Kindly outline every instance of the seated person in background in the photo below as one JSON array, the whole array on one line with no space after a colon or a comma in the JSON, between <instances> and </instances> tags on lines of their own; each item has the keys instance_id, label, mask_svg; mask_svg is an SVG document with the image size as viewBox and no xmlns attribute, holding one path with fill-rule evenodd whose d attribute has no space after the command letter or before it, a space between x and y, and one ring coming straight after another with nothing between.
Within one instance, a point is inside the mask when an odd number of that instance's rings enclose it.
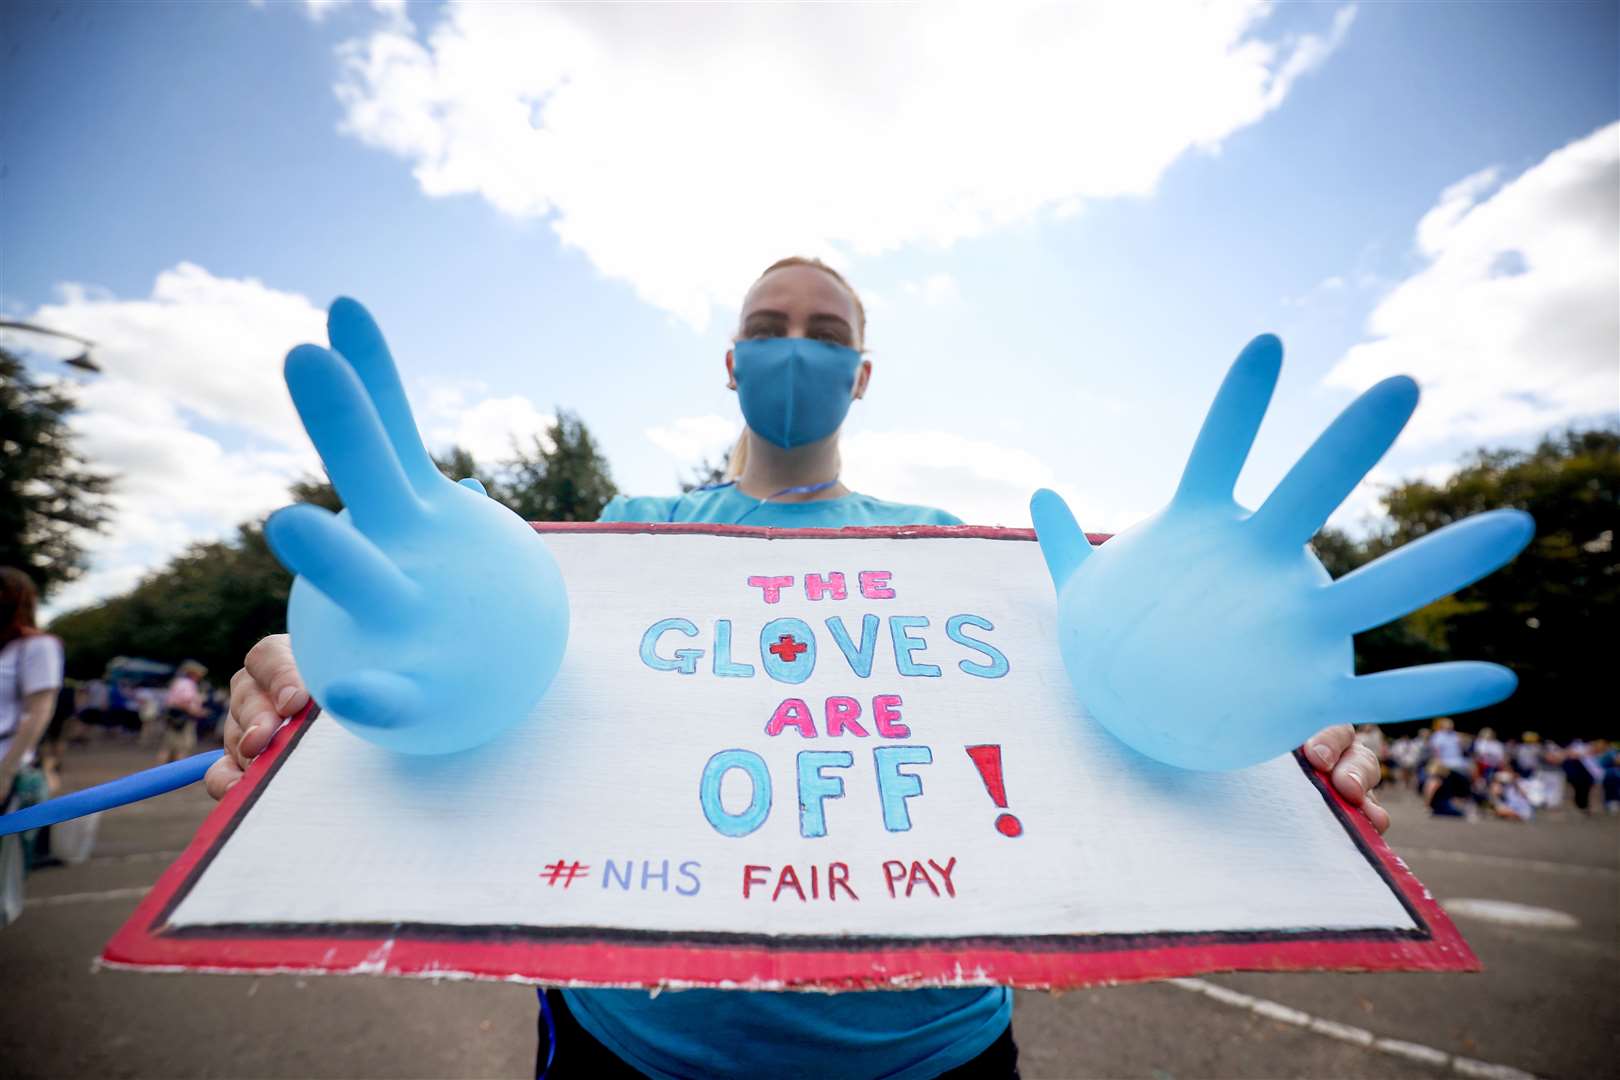
<instances>
[{"instance_id":1,"label":"seated person in background","mask_svg":"<svg viewBox=\"0 0 1620 1080\"><path fill-rule=\"evenodd\" d=\"M1430 766L1423 792L1424 801L1434 816L1468 816L1467 808L1472 797L1471 786L1465 774L1454 769L1442 762L1436 761Z\"/></svg>"},{"instance_id":2,"label":"seated person in background","mask_svg":"<svg viewBox=\"0 0 1620 1080\"><path fill-rule=\"evenodd\" d=\"M1488 801L1492 813L1503 820L1528 821L1534 817L1534 809L1518 777L1504 769L1494 775L1490 783Z\"/></svg>"}]
</instances>

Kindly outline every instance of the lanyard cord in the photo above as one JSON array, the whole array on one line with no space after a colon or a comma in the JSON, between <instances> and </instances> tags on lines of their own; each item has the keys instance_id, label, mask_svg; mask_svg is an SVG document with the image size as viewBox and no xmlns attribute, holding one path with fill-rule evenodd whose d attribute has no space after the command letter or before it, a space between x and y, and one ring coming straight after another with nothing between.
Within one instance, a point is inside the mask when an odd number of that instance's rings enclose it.
<instances>
[{"instance_id":1,"label":"lanyard cord","mask_svg":"<svg viewBox=\"0 0 1620 1080\"><path fill-rule=\"evenodd\" d=\"M790 494L813 494L831 488L840 482L836 475L833 479L816 484L792 486L773 493L760 500L734 520L731 524L739 524L748 516L755 512L768 501ZM690 494L717 490L737 485L736 480L710 484L694 489ZM679 500L674 504L666 521L673 523Z\"/></svg>"}]
</instances>

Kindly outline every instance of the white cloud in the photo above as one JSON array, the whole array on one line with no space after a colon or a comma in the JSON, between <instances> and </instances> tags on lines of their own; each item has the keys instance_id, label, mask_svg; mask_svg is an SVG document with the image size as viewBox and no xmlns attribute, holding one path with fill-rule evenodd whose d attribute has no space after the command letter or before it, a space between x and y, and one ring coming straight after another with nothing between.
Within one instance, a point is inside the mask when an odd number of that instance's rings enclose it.
<instances>
[{"instance_id":1,"label":"white cloud","mask_svg":"<svg viewBox=\"0 0 1620 1080\"><path fill-rule=\"evenodd\" d=\"M369 0L367 7L384 20L394 29L407 33L413 28L407 13L406 0ZM340 8L349 8L354 0L304 0L302 8L304 14L311 21L318 24L323 22L328 15ZM265 0L249 0L252 6L263 9L266 5Z\"/></svg>"},{"instance_id":2,"label":"white cloud","mask_svg":"<svg viewBox=\"0 0 1620 1080\"><path fill-rule=\"evenodd\" d=\"M708 414L699 416L679 417L669 424L647 428L644 433L650 441L684 465L694 466L701 461L719 462L735 443L742 426L738 419Z\"/></svg>"},{"instance_id":3,"label":"white cloud","mask_svg":"<svg viewBox=\"0 0 1620 1080\"><path fill-rule=\"evenodd\" d=\"M88 541L90 572L52 597L49 612L59 612L122 590L193 541L229 535L237 524L286 502L288 480L319 467L299 425L281 378L281 358L298 341L324 341L324 315L303 296L272 289L253 279L219 279L195 264L183 263L158 275L149 298L124 301L101 290L74 285L61 286L62 301L34 310L28 321L90 338L104 374L87 381L78 394L80 409L71 419L81 451L92 464L117 473L110 532Z\"/></svg>"},{"instance_id":4,"label":"white cloud","mask_svg":"<svg viewBox=\"0 0 1620 1080\"><path fill-rule=\"evenodd\" d=\"M1480 199L1497 185L1499 170L1493 166L1475 173L1449 186L1442 192L1438 203L1419 222L1416 232L1416 246L1418 251L1430 258L1436 257L1444 251L1446 239Z\"/></svg>"},{"instance_id":5,"label":"white cloud","mask_svg":"<svg viewBox=\"0 0 1620 1080\"><path fill-rule=\"evenodd\" d=\"M1487 196L1499 178L1494 168L1479 172L1448 188L1417 227L1416 246L1426 265L1388 291L1367 319L1368 340L1351 348L1326 376L1326 385L1358 390L1395 373L1413 374L1423 388L1423 401L1401 445L1411 447L1462 439L1477 442L1533 433L1581 418L1620 413L1620 263L1615 242L1620 233L1620 124L1612 124L1557 151Z\"/></svg>"},{"instance_id":6,"label":"white cloud","mask_svg":"<svg viewBox=\"0 0 1620 1080\"><path fill-rule=\"evenodd\" d=\"M1064 480L1038 456L1020 448L948 432L928 431L860 431L845 435L841 443L842 479L850 488L880 498L891 498L947 510L970 524L1029 528L1029 499L1036 489L1049 486L1063 495L1087 531L1119 531L1145 516L1143 508L1103 506Z\"/></svg>"},{"instance_id":7,"label":"white cloud","mask_svg":"<svg viewBox=\"0 0 1620 1080\"><path fill-rule=\"evenodd\" d=\"M453 390L432 395L428 407L420 410L420 424L426 432L426 441L434 452L445 452L455 445L469 451L480 464L492 464L511 458L515 446L528 451L537 437L546 449L553 447L547 432L555 417L542 412L525 396L486 397L470 402L465 391Z\"/></svg>"},{"instance_id":8,"label":"white cloud","mask_svg":"<svg viewBox=\"0 0 1620 1080\"><path fill-rule=\"evenodd\" d=\"M304 12L312 21L321 22L329 13L337 8L346 4L349 0L304 0Z\"/></svg>"},{"instance_id":9,"label":"white cloud","mask_svg":"<svg viewBox=\"0 0 1620 1080\"><path fill-rule=\"evenodd\" d=\"M63 286L63 300L28 313L27 321L91 339L104 374L85 381L72 422L81 452L90 463L117 474L110 531L89 539L90 572L51 597L49 615L119 592L193 542L233 535L236 526L286 503L289 481L320 472L320 464L299 423L282 380L282 357L295 343L325 341L324 313L301 294L279 291L253 279L218 278L192 263L159 273L149 298L128 300L82 286ZM489 398L480 394L431 395L431 422L474 450L487 449L480 440L543 429L545 418L522 398Z\"/></svg>"},{"instance_id":10,"label":"white cloud","mask_svg":"<svg viewBox=\"0 0 1620 1080\"><path fill-rule=\"evenodd\" d=\"M950 274L941 272L930 275L920 282L904 282L901 287L905 294L919 298L928 306L954 305L960 301L961 295L959 287L954 277Z\"/></svg>"},{"instance_id":11,"label":"white cloud","mask_svg":"<svg viewBox=\"0 0 1620 1080\"><path fill-rule=\"evenodd\" d=\"M302 341L325 341L324 313L302 296L274 290L253 279L217 278L201 267L184 262L159 274L148 299L120 300L102 291L74 284L60 286L62 302L39 307L31 321L95 340L95 355L108 372L102 383L158 391L163 401L213 422L245 427L257 435L283 445L296 445L303 437L281 376L281 361L288 349ZM107 404L116 406L119 395L111 395Z\"/></svg>"},{"instance_id":12,"label":"white cloud","mask_svg":"<svg viewBox=\"0 0 1620 1080\"><path fill-rule=\"evenodd\" d=\"M396 25L341 46L342 130L410 162L422 190L432 196L476 194L511 216L547 218L564 244L580 249L603 275L629 283L641 298L702 328L714 305L733 305L757 269L788 251L849 260L909 247L939 247L1044 213L1072 215L1088 200L1148 195L1169 165L1189 150L1216 151L1224 139L1280 105L1294 81L1330 54L1352 21L1353 7L1339 10L1328 32L1269 42L1258 34L1268 7L1252 0L1179 7L1170 19L1158 5L1121 2L1078 5L850 6L781 7L458 4L427 34Z\"/></svg>"},{"instance_id":13,"label":"white cloud","mask_svg":"<svg viewBox=\"0 0 1620 1080\"><path fill-rule=\"evenodd\" d=\"M1320 301L1343 297L1347 289L1346 279L1339 275L1332 275L1320 281L1302 294L1297 296L1285 297L1281 300L1284 306L1299 308L1308 307Z\"/></svg>"}]
</instances>

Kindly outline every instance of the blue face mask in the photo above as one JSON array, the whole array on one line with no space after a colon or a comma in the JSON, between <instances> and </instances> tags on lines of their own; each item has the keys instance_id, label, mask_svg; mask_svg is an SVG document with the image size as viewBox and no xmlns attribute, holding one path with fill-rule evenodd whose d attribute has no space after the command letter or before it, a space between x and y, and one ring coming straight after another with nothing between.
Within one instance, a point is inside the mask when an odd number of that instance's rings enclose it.
<instances>
[{"instance_id":1,"label":"blue face mask","mask_svg":"<svg viewBox=\"0 0 1620 1080\"><path fill-rule=\"evenodd\" d=\"M850 409L855 380L861 364L861 354L853 348L808 338L743 339L733 349L734 371L742 411L749 428L775 446L790 449L823 439L838 429Z\"/></svg>"}]
</instances>

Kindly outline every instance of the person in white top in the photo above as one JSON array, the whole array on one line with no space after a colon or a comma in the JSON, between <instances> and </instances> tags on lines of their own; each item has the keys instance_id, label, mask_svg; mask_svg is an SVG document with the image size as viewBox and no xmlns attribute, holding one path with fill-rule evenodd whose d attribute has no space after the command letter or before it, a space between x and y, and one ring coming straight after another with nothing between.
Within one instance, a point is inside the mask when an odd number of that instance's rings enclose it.
<instances>
[{"instance_id":1,"label":"person in white top","mask_svg":"<svg viewBox=\"0 0 1620 1080\"><path fill-rule=\"evenodd\" d=\"M1433 733L1430 738L1429 747L1432 757L1452 770L1469 771L1469 763L1463 750L1460 737L1455 730L1453 721L1448 717L1440 717L1434 722Z\"/></svg>"},{"instance_id":2,"label":"person in white top","mask_svg":"<svg viewBox=\"0 0 1620 1080\"><path fill-rule=\"evenodd\" d=\"M32 762L34 751L50 722L63 678L63 649L57 638L39 631L34 622L37 593L31 579L22 571L9 567L0 567L0 802L9 802L20 771Z\"/></svg>"},{"instance_id":3,"label":"person in white top","mask_svg":"<svg viewBox=\"0 0 1620 1080\"><path fill-rule=\"evenodd\" d=\"M1488 783L1505 762L1505 748L1491 727L1484 727L1473 742L1472 751L1478 777Z\"/></svg>"}]
</instances>

